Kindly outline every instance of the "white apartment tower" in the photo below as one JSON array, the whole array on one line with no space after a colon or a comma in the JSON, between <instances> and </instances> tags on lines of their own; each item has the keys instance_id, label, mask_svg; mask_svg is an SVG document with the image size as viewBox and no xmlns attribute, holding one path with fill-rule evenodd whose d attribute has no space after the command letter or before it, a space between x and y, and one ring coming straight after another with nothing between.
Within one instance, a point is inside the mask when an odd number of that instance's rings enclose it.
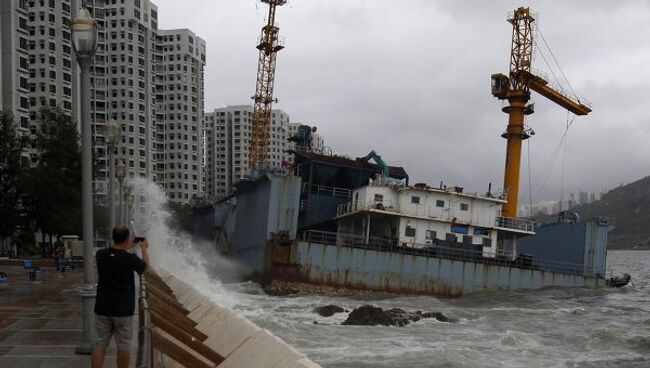
<instances>
[{"instance_id":1,"label":"white apartment tower","mask_svg":"<svg viewBox=\"0 0 650 368\"><path fill-rule=\"evenodd\" d=\"M192 198L193 194L203 192L203 143L204 73L206 42L187 29L158 31L158 46L161 50L163 59L162 80L158 90L158 113L162 124L159 123L158 140L164 142L164 146L159 148L159 159L158 182L162 183L170 199L174 201L185 202Z\"/></svg>"},{"instance_id":2,"label":"white apartment tower","mask_svg":"<svg viewBox=\"0 0 650 368\"><path fill-rule=\"evenodd\" d=\"M122 140L114 157L127 163L128 178L145 177L164 185L171 200L185 202L202 190L202 169L201 165L204 79L206 42L187 29L164 31L158 29L158 7L148 0L86 0L85 4L99 25L97 52L91 70L91 117L96 167L95 193L97 202L106 203L107 148L103 134L106 123L113 118L122 126ZM21 132L34 134L38 129L38 111L44 107L58 107L75 120L79 121L78 67L71 41L70 23L81 4L82 0L0 0L0 109L12 111Z\"/></svg>"},{"instance_id":3,"label":"white apartment tower","mask_svg":"<svg viewBox=\"0 0 650 368\"><path fill-rule=\"evenodd\" d=\"M73 51L71 41L70 21L71 17L71 0L0 0L0 71L1 75L0 92L0 108L13 114L20 133L34 135L38 129L39 110L43 108L60 108L66 116L73 116L73 76L76 69L73 65ZM30 155L26 151L24 164L28 164ZM36 158L32 154L32 162Z\"/></svg>"},{"instance_id":4,"label":"white apartment tower","mask_svg":"<svg viewBox=\"0 0 650 368\"><path fill-rule=\"evenodd\" d=\"M212 112L205 114L205 137L206 141L205 176L205 191L208 196L219 198L227 195L232 192L236 183L249 175L248 163L253 109L251 105L237 105L217 109ZM283 161L288 161L290 155L286 151L291 147L287 139L290 135L291 125L289 115L281 110L273 110L270 135L270 143L267 153L269 167L281 167Z\"/></svg>"}]
</instances>

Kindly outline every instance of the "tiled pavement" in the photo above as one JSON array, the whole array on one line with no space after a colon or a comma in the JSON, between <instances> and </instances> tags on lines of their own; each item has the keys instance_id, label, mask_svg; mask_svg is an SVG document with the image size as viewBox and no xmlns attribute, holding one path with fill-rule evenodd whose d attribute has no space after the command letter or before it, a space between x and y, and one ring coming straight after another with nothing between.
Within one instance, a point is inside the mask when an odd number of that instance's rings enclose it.
<instances>
[{"instance_id":1,"label":"tiled pavement","mask_svg":"<svg viewBox=\"0 0 650 368\"><path fill-rule=\"evenodd\" d=\"M81 298L78 289L83 283L83 270L66 272L64 279L56 279L54 268L44 268L43 273L37 282L29 282L27 274L21 267L11 266L0 266L0 271L7 272L9 281L7 284L0 284L0 367L29 368L47 367L52 368L89 367L89 356L75 354L74 349L82 339ZM115 352L113 344L108 351L104 367L115 367ZM133 350L131 357L131 364L134 365L135 355ZM134 330L134 344L137 336Z\"/></svg>"}]
</instances>

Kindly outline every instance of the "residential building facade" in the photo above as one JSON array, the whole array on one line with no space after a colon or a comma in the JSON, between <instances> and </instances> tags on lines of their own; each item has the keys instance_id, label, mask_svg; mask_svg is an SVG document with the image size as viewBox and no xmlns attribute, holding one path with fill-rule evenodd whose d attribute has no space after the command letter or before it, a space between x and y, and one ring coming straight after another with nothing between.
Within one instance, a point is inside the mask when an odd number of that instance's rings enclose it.
<instances>
[{"instance_id":1,"label":"residential building facade","mask_svg":"<svg viewBox=\"0 0 650 368\"><path fill-rule=\"evenodd\" d=\"M233 191L234 185L242 179L250 175L248 164L253 109L251 105L236 105L220 108L205 114L206 154L206 173L205 182L206 194L210 197L224 197ZM297 128L291 125L289 115L281 110L272 110L272 118L269 145L267 153L269 167L281 167L284 161L288 161L290 157L288 150L292 146L288 140L291 131Z\"/></svg>"},{"instance_id":2,"label":"residential building facade","mask_svg":"<svg viewBox=\"0 0 650 368\"><path fill-rule=\"evenodd\" d=\"M108 150L104 135L106 124L111 120L118 122L122 129L121 141L115 151L115 161L123 160L127 168L127 178L145 177L161 184L172 201L187 202L194 194L202 192L202 166L204 69L206 58L206 42L187 29L158 30L158 7L150 0L86 0L85 4L99 25L97 50L91 69L91 120L95 159L95 196L98 203L107 204ZM39 129L38 111L42 108L58 108L80 124L79 70L72 43L70 24L82 2L78 0L2 0L0 4L0 71L2 78L0 85L0 109L12 111L21 132L34 135ZM34 161L34 148L25 154Z\"/></svg>"}]
</instances>

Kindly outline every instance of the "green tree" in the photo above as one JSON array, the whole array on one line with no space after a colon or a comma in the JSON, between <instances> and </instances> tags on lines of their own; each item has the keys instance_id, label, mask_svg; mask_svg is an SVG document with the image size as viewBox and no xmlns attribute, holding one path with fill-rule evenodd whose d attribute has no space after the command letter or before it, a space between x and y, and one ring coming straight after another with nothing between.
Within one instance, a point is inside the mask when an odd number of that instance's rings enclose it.
<instances>
[{"instance_id":1,"label":"green tree","mask_svg":"<svg viewBox=\"0 0 650 368\"><path fill-rule=\"evenodd\" d=\"M37 152L37 165L31 169L28 178L25 183L29 193L26 205L31 218L38 229L49 237L50 247L54 236L66 234L79 234L81 227L81 173L79 135L76 124L60 110L44 110L40 111L40 129L34 141Z\"/></svg>"},{"instance_id":2,"label":"green tree","mask_svg":"<svg viewBox=\"0 0 650 368\"><path fill-rule=\"evenodd\" d=\"M21 214L21 198L23 193L19 184L20 178L24 171L22 166L26 164L21 162L22 154L27 146L28 140L26 136L19 135L11 112L0 112L0 219L0 241L12 236L23 220Z\"/></svg>"}]
</instances>

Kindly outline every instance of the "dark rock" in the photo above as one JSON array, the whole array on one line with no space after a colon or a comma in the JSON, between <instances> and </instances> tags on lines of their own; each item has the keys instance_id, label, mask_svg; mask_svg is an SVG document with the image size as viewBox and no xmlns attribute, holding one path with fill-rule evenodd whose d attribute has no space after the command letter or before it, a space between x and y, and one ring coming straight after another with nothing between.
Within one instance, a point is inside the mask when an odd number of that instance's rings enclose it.
<instances>
[{"instance_id":1,"label":"dark rock","mask_svg":"<svg viewBox=\"0 0 650 368\"><path fill-rule=\"evenodd\" d=\"M346 325L380 325L387 326L394 325L393 318L390 316L380 308L369 305L365 305L351 311L347 319L341 324Z\"/></svg>"},{"instance_id":2,"label":"dark rock","mask_svg":"<svg viewBox=\"0 0 650 368\"><path fill-rule=\"evenodd\" d=\"M324 317L329 317L337 313L341 313L346 311L346 310L338 306L334 305L328 305L326 306L318 307L314 309L315 312Z\"/></svg>"},{"instance_id":3,"label":"dark rock","mask_svg":"<svg viewBox=\"0 0 650 368\"><path fill-rule=\"evenodd\" d=\"M385 311L381 308L376 307L369 305L365 305L352 311L346 320L341 324L346 325L372 325L395 326L404 326L412 322L416 322L422 319L433 318L442 322L456 322L454 319L450 318L439 312L407 312L399 308L390 309Z\"/></svg>"},{"instance_id":4,"label":"dark rock","mask_svg":"<svg viewBox=\"0 0 650 368\"><path fill-rule=\"evenodd\" d=\"M456 319L450 318L446 316L440 312L424 312L426 313L422 313L422 318L434 318L439 321L441 322L456 323L457 321Z\"/></svg>"}]
</instances>

